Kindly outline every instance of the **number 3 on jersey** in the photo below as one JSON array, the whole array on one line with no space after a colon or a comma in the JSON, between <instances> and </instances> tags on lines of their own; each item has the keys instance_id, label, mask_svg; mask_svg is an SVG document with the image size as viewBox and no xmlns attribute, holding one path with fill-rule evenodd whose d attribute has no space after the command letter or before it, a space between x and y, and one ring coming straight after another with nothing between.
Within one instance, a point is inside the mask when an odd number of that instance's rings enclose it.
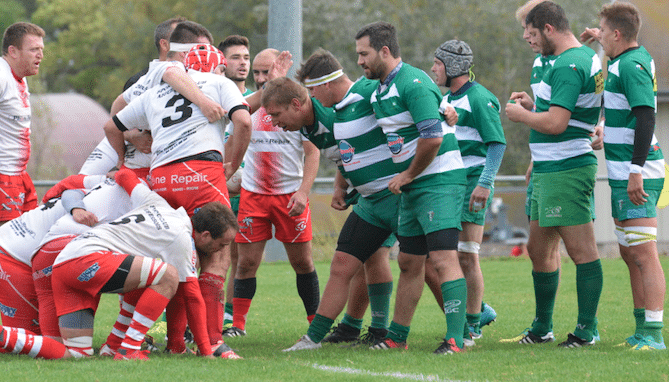
<instances>
[{"instance_id":1,"label":"number 3 on jersey","mask_svg":"<svg viewBox=\"0 0 669 382\"><path fill-rule=\"evenodd\" d=\"M179 113L179 115L174 115L175 119L170 118L172 117L167 117L162 120L162 127L168 127L186 120L192 115L193 109L189 106L193 103L183 96L178 94L174 96L166 103L165 108L169 108L174 107L177 102L180 101L182 102L177 106L176 105L175 111Z\"/></svg>"}]
</instances>

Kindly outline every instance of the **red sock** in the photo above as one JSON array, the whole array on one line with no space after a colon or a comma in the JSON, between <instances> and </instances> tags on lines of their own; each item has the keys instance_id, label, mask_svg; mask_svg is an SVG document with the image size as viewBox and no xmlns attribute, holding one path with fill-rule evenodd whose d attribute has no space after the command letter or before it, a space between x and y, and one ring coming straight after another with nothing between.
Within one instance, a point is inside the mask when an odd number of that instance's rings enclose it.
<instances>
[{"instance_id":1,"label":"red sock","mask_svg":"<svg viewBox=\"0 0 669 382\"><path fill-rule=\"evenodd\" d=\"M315 314L311 315L308 315L307 318L310 325L315 317Z\"/></svg>"},{"instance_id":2,"label":"red sock","mask_svg":"<svg viewBox=\"0 0 669 382\"><path fill-rule=\"evenodd\" d=\"M112 330L105 343L113 350L115 351L120 347L129 326L131 322L135 307L145 289L139 289L123 294L123 301L120 305L120 311L116 321L113 326Z\"/></svg>"},{"instance_id":3,"label":"red sock","mask_svg":"<svg viewBox=\"0 0 669 382\"><path fill-rule=\"evenodd\" d=\"M185 303L181 294L178 291L177 293L168 304L166 310L166 319L167 341L166 350L176 354L181 354L186 348L184 337L184 333L188 324L187 320L187 316L185 308Z\"/></svg>"},{"instance_id":4,"label":"red sock","mask_svg":"<svg viewBox=\"0 0 669 382\"><path fill-rule=\"evenodd\" d=\"M169 299L150 288L144 290L136 306L132 321L128 328L124 339L120 348L131 350L140 350L141 344L147 332L153 324L160 316L170 300Z\"/></svg>"},{"instance_id":5,"label":"red sock","mask_svg":"<svg viewBox=\"0 0 669 382\"><path fill-rule=\"evenodd\" d=\"M63 358L67 351L67 347L61 343L50 338L36 335L34 333L24 329L7 327L2 327L1 332L0 346L8 352L18 354L26 354L33 358L58 359Z\"/></svg>"},{"instance_id":6,"label":"red sock","mask_svg":"<svg viewBox=\"0 0 669 382\"><path fill-rule=\"evenodd\" d=\"M198 281L202 296L206 306L207 329L210 341L213 345L222 339L223 321L223 316L224 310L219 297L224 293L224 286L225 278L209 272L205 272L200 274Z\"/></svg>"},{"instance_id":7,"label":"red sock","mask_svg":"<svg viewBox=\"0 0 669 382\"><path fill-rule=\"evenodd\" d=\"M245 330L245 325L252 300L253 299L241 298L233 298L233 326L242 330Z\"/></svg>"}]
</instances>

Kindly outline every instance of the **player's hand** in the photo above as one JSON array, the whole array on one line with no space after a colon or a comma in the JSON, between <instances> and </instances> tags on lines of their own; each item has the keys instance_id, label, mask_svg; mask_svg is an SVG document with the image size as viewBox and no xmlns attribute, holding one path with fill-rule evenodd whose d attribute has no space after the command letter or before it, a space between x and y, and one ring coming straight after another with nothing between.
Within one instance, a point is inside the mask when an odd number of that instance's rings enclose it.
<instances>
[{"instance_id":1,"label":"player's hand","mask_svg":"<svg viewBox=\"0 0 669 382\"><path fill-rule=\"evenodd\" d=\"M603 141L604 136L604 132L603 119L602 122L597 124L595 127L594 132L589 135L593 138L593 139L591 143L591 146L593 150L599 150L603 149L604 146Z\"/></svg>"},{"instance_id":2,"label":"player's hand","mask_svg":"<svg viewBox=\"0 0 669 382\"><path fill-rule=\"evenodd\" d=\"M124 139L134 146L137 150L143 153L147 154L151 154L152 139L151 132L147 130L142 131L135 129L124 132Z\"/></svg>"},{"instance_id":3,"label":"player's hand","mask_svg":"<svg viewBox=\"0 0 669 382\"><path fill-rule=\"evenodd\" d=\"M580 37L580 41L584 43L589 44L595 41L599 41L600 32L600 28L585 28L585 31L581 33Z\"/></svg>"},{"instance_id":4,"label":"player's hand","mask_svg":"<svg viewBox=\"0 0 669 382\"><path fill-rule=\"evenodd\" d=\"M237 170L237 169L232 167L232 162L227 162L223 164L224 172L226 179L226 181L231 179L231 178Z\"/></svg>"},{"instance_id":5,"label":"player's hand","mask_svg":"<svg viewBox=\"0 0 669 382\"><path fill-rule=\"evenodd\" d=\"M510 120L514 122L520 122L522 118L522 115L527 112L527 111L523 106L518 103L512 103L510 102L506 104L505 108L505 112L509 120Z\"/></svg>"},{"instance_id":6,"label":"player's hand","mask_svg":"<svg viewBox=\"0 0 669 382\"><path fill-rule=\"evenodd\" d=\"M202 105L198 105L204 115L208 120L211 123L215 122L225 117L227 111L225 110L216 102L207 97L203 97L204 99Z\"/></svg>"},{"instance_id":7,"label":"player's hand","mask_svg":"<svg viewBox=\"0 0 669 382\"><path fill-rule=\"evenodd\" d=\"M448 105L443 112L444 117L446 122L449 126L453 126L458 122L458 118L459 118L458 114L454 107Z\"/></svg>"},{"instance_id":8,"label":"player's hand","mask_svg":"<svg viewBox=\"0 0 669 382\"><path fill-rule=\"evenodd\" d=\"M640 205L644 204L647 200L648 194L644 191L643 186L643 181L642 174L638 173L630 173L628 181L628 185L627 190L630 201L635 205Z\"/></svg>"},{"instance_id":9,"label":"player's hand","mask_svg":"<svg viewBox=\"0 0 669 382\"><path fill-rule=\"evenodd\" d=\"M392 193L397 194L401 194L401 187L412 182L414 180L405 172L401 172L391 179L389 183L388 188Z\"/></svg>"},{"instance_id":10,"label":"player's hand","mask_svg":"<svg viewBox=\"0 0 669 382\"><path fill-rule=\"evenodd\" d=\"M531 178L531 176L533 168L533 162L531 161L527 169L525 174L525 178L526 186L529 186Z\"/></svg>"},{"instance_id":11,"label":"player's hand","mask_svg":"<svg viewBox=\"0 0 669 382\"><path fill-rule=\"evenodd\" d=\"M71 213L75 222L91 227L98 223L98 219L93 213L80 208L73 208Z\"/></svg>"},{"instance_id":12,"label":"player's hand","mask_svg":"<svg viewBox=\"0 0 669 382\"><path fill-rule=\"evenodd\" d=\"M336 187L333 192L332 200L331 203L331 207L336 210L343 211L347 209L347 204L345 200L346 192L346 190L338 187Z\"/></svg>"},{"instance_id":13,"label":"player's hand","mask_svg":"<svg viewBox=\"0 0 669 382\"><path fill-rule=\"evenodd\" d=\"M532 98L525 92L513 92L510 96L509 101L513 101L518 104L519 104L524 108L529 111L530 111L535 107L534 102Z\"/></svg>"},{"instance_id":14,"label":"player's hand","mask_svg":"<svg viewBox=\"0 0 669 382\"><path fill-rule=\"evenodd\" d=\"M490 195L490 190L484 187L480 186L476 186L470 198L469 205L469 212L478 212L482 210L485 206Z\"/></svg>"},{"instance_id":15,"label":"player's hand","mask_svg":"<svg viewBox=\"0 0 669 382\"><path fill-rule=\"evenodd\" d=\"M305 211L308 201L308 196L304 192L297 190L291 197L287 206L289 210L289 216L297 216L301 214Z\"/></svg>"},{"instance_id":16,"label":"player's hand","mask_svg":"<svg viewBox=\"0 0 669 382\"><path fill-rule=\"evenodd\" d=\"M271 80L275 78L284 77L287 75L288 71L293 64L292 58L292 54L287 51L282 51L279 55L274 61L270 67L268 74L268 80Z\"/></svg>"}]
</instances>

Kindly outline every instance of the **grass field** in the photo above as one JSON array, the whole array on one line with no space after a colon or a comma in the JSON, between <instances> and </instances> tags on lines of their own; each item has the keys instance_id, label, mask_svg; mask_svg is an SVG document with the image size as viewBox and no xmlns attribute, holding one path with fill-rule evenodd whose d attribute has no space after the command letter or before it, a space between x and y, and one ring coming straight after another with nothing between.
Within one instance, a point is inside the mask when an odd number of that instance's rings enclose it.
<instances>
[{"instance_id":1,"label":"grass field","mask_svg":"<svg viewBox=\"0 0 669 382\"><path fill-rule=\"evenodd\" d=\"M68 361L35 360L22 356L0 355L0 381L7 381L261 381L591 381L669 381L669 355L668 351L650 352L633 352L624 347L615 347L633 332L632 304L626 267L621 259L603 259L604 288L599 311L599 329L602 339L596 346L584 349L560 349L554 344L526 346L498 342L503 338L514 337L531 323L534 311L530 260L521 258L493 258L483 260L481 264L486 281L485 300L498 311L498 321L484 328L484 337L465 353L447 356L432 355L445 331L445 319L427 288L414 317L407 351L380 351L343 349L336 346L325 346L321 350L282 354L281 349L291 346L306 332L308 326L301 302L296 292L294 273L288 263L266 263L261 266L258 276L258 290L248 317L247 336L226 340L244 360L206 360L191 356L169 356L153 353L149 362L122 362L96 358ZM575 268L569 259L564 259L561 285L555 309L555 333L558 341L563 341L576 324ZM110 330L117 313L117 298L112 295L105 295L97 315L95 345L99 347ZM323 289L328 276L328 262L318 262L317 267ZM669 258L662 257L665 273L669 274ZM397 281L397 265L394 261L393 270Z\"/></svg>"}]
</instances>

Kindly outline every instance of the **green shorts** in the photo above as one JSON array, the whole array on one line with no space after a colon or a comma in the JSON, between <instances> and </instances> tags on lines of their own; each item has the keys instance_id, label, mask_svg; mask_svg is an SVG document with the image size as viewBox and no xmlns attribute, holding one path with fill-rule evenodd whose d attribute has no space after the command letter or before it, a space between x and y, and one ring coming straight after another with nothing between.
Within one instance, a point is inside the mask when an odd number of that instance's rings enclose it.
<instances>
[{"instance_id":1,"label":"green shorts","mask_svg":"<svg viewBox=\"0 0 669 382\"><path fill-rule=\"evenodd\" d=\"M381 197L359 197L357 204L353 205L353 210L360 218L369 223L376 226L390 231L396 234L398 227L398 212L400 200L400 195L388 193Z\"/></svg>"},{"instance_id":2,"label":"green shorts","mask_svg":"<svg viewBox=\"0 0 669 382\"><path fill-rule=\"evenodd\" d=\"M401 193L399 215L398 236L412 237L426 235L433 232L453 228L462 229L461 222L462 207L466 185L441 185L432 187L425 187L406 190Z\"/></svg>"},{"instance_id":3,"label":"green shorts","mask_svg":"<svg viewBox=\"0 0 669 382\"><path fill-rule=\"evenodd\" d=\"M581 225L593 220L593 194L596 177L597 166L595 164L562 171L546 173L533 173L533 191L531 197L531 220L539 220L539 227L570 226Z\"/></svg>"},{"instance_id":4,"label":"green shorts","mask_svg":"<svg viewBox=\"0 0 669 382\"><path fill-rule=\"evenodd\" d=\"M485 223L486 210L490 205L492 201L494 194L494 190L491 189L490 195L483 209L478 212L469 212L469 204L471 195L478 184L479 176L467 176L467 185L464 197L461 221L464 222L474 223L474 224L483 226Z\"/></svg>"},{"instance_id":5,"label":"green shorts","mask_svg":"<svg viewBox=\"0 0 669 382\"><path fill-rule=\"evenodd\" d=\"M633 204L630 200L626 188L618 187L611 187L611 199L612 217L620 221L639 218L652 218L657 216L656 206L662 190L644 190L648 195L646 203L638 206Z\"/></svg>"},{"instance_id":6,"label":"green shorts","mask_svg":"<svg viewBox=\"0 0 669 382\"><path fill-rule=\"evenodd\" d=\"M533 173L534 175L533 171L530 176L529 184L528 184L526 193L525 208L525 212L528 217L532 216L531 215L531 199L533 188Z\"/></svg>"}]
</instances>

